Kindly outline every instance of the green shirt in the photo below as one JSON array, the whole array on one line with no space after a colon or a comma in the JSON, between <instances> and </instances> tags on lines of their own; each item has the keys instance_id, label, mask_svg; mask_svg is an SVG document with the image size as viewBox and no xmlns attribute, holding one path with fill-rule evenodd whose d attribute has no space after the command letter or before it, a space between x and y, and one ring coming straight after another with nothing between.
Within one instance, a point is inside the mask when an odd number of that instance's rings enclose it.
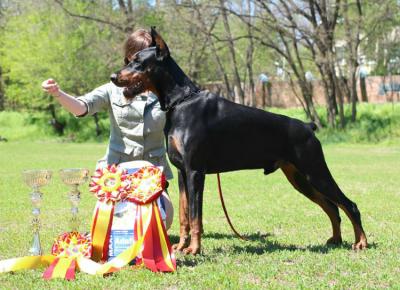
<instances>
[{"instance_id":1,"label":"green shirt","mask_svg":"<svg viewBox=\"0 0 400 290\"><path fill-rule=\"evenodd\" d=\"M93 91L78 98L86 104L87 108L87 115L91 115L102 110L108 110L110 121L110 135L109 144L106 155L101 161L107 162L107 164L116 164L136 160L146 160L158 166L163 166L165 174L168 180L172 178L172 173L167 161L163 130L165 123L165 113L160 109L160 105L156 96L151 93L148 96L140 95L130 100L126 99L123 95L123 88L117 87L111 82L94 89Z\"/></svg>"}]
</instances>

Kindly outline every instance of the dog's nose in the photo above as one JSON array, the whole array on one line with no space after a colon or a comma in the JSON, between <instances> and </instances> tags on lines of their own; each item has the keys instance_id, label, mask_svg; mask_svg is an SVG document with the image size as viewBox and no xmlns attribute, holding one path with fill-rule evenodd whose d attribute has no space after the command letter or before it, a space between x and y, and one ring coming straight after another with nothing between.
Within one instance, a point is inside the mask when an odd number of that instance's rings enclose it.
<instances>
[{"instance_id":1,"label":"dog's nose","mask_svg":"<svg viewBox=\"0 0 400 290\"><path fill-rule=\"evenodd\" d=\"M113 82L117 81L117 74L113 73L112 75L111 73L110 80Z\"/></svg>"}]
</instances>

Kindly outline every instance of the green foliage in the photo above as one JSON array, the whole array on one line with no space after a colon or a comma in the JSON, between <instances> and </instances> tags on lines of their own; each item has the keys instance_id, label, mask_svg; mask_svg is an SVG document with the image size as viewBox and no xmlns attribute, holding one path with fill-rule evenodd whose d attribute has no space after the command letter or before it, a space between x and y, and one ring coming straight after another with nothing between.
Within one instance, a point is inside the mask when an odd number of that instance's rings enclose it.
<instances>
[{"instance_id":1,"label":"green foliage","mask_svg":"<svg viewBox=\"0 0 400 290\"><path fill-rule=\"evenodd\" d=\"M360 104L358 107L358 120L354 123L350 122L350 108L347 106L347 120L348 124L345 130L339 129L324 129L318 134L322 141L326 143L335 143L339 142L356 143L375 143L383 141L389 142L400 138L400 104Z\"/></svg>"},{"instance_id":2,"label":"green foliage","mask_svg":"<svg viewBox=\"0 0 400 290\"><path fill-rule=\"evenodd\" d=\"M345 129L331 128L324 128L317 131L317 135L323 143L365 143L390 142L394 140L400 139L400 103L388 104L371 104L363 103L358 105L357 110L358 121L354 123L350 122L350 118L351 114L349 106L346 106L345 110L347 125ZM307 122L304 111L298 108L293 108L291 109L271 109L271 111L290 116ZM324 107L319 107L317 110L322 119L322 123L326 126L327 122Z\"/></svg>"},{"instance_id":3,"label":"green foliage","mask_svg":"<svg viewBox=\"0 0 400 290\"><path fill-rule=\"evenodd\" d=\"M51 117L48 113L32 112L34 113L22 112L12 112L6 111L0 112L0 136L7 138L10 142L26 140L42 140L55 139L61 141L75 142L92 141L107 141L109 134L109 121L106 113L101 113L99 116L99 124L101 132L101 136L96 136L96 131L94 118L90 116L83 118L77 118L65 111L61 110L57 113L59 122L67 124L63 136L59 136L52 126L50 125Z\"/></svg>"},{"instance_id":4,"label":"green foliage","mask_svg":"<svg viewBox=\"0 0 400 290\"><path fill-rule=\"evenodd\" d=\"M27 140L36 140L44 138L45 134L41 127L30 123L27 118L31 117L27 113L13 112L2 111L0 114L0 136L6 138L10 142L14 141Z\"/></svg>"},{"instance_id":5,"label":"green foliage","mask_svg":"<svg viewBox=\"0 0 400 290\"><path fill-rule=\"evenodd\" d=\"M107 81L110 73L109 45L114 42L112 33L105 27L99 27L95 22L78 22L68 16L55 6L42 3L34 7L30 0L21 4L21 12L13 17L9 17L2 38L0 48L0 55L2 55L2 65L6 82L6 100L10 107L15 109L28 108L37 110L46 108L53 100L43 93L41 89L41 81L51 77L57 80L63 90L73 94L81 94ZM78 3L76 4L78 11L86 8Z\"/></svg>"}]
</instances>

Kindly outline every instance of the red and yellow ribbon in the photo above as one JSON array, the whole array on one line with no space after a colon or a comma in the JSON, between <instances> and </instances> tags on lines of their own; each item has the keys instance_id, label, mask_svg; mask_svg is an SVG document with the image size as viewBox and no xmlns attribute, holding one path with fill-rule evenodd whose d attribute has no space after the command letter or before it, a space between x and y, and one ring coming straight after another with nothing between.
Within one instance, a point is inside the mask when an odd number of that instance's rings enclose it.
<instances>
[{"instance_id":1,"label":"red and yellow ribbon","mask_svg":"<svg viewBox=\"0 0 400 290\"><path fill-rule=\"evenodd\" d=\"M98 168L92 178L90 184L90 191L94 193L98 200L94 212L91 229L93 248L93 254L92 259L96 261L105 261L107 257L109 240L114 211L115 203L123 200L126 198L128 189L130 189L131 183L128 177L127 171L118 167L115 165L111 165L105 168Z\"/></svg>"},{"instance_id":2,"label":"red and yellow ribbon","mask_svg":"<svg viewBox=\"0 0 400 290\"><path fill-rule=\"evenodd\" d=\"M145 166L122 180L128 180L130 183L126 188L124 199L138 204L134 228L136 245L141 240L143 244L143 248L138 258L137 263L142 263L148 268L153 271L176 271L176 263L161 216L156 200L162 193L165 187L165 176L159 168L154 166ZM93 219L92 233L93 247L93 259L96 260L100 259L104 260L107 258L109 238L112 221L112 216L114 204L108 205L104 205L104 200L100 202L100 198ZM127 264L136 257L126 256L118 257L123 264ZM104 187L98 187L98 182L94 182L92 191L100 190ZM107 180L103 176L99 176L97 180ZM118 176L113 178L118 180Z\"/></svg>"},{"instance_id":3,"label":"red and yellow ribbon","mask_svg":"<svg viewBox=\"0 0 400 290\"><path fill-rule=\"evenodd\" d=\"M58 237L55 241L52 248L52 255L56 256L56 258L50 265L43 274L43 278L47 280L58 277L67 279L68 280L73 280L75 277L75 269L77 265L77 259L80 257L90 258L92 254L92 244L90 238L77 232L68 232L70 233L65 233Z\"/></svg>"}]
</instances>

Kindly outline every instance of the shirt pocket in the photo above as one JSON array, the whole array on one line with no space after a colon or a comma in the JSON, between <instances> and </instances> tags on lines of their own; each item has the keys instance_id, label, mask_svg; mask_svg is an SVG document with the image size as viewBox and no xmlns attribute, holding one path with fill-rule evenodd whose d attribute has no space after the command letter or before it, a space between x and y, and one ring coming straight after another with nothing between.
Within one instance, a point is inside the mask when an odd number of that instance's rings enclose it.
<instances>
[{"instance_id":1,"label":"shirt pocket","mask_svg":"<svg viewBox=\"0 0 400 290\"><path fill-rule=\"evenodd\" d=\"M114 101L112 102L113 112L116 119L119 124L123 123L127 118L129 114L129 111L130 103L126 103Z\"/></svg>"},{"instance_id":2,"label":"shirt pocket","mask_svg":"<svg viewBox=\"0 0 400 290\"><path fill-rule=\"evenodd\" d=\"M116 121L120 128L124 128L130 130L134 129L141 123L143 123L143 111L145 102L137 101L127 102L117 101L112 102L113 106L113 111Z\"/></svg>"}]
</instances>

